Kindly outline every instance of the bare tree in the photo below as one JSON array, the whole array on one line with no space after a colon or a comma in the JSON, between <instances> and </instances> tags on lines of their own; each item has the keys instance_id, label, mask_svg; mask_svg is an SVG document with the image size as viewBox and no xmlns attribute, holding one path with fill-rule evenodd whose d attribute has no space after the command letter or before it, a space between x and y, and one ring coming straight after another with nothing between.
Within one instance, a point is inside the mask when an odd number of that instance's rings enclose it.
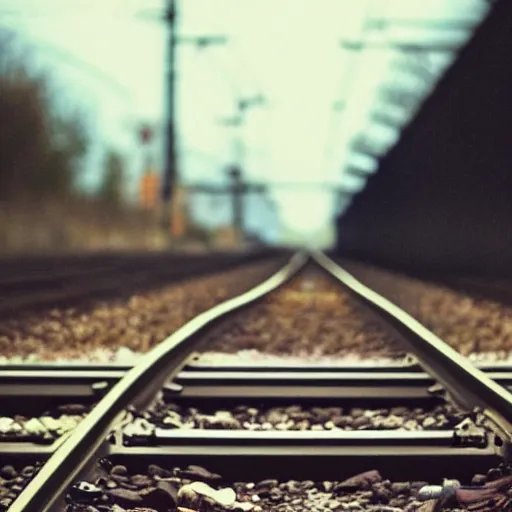
<instances>
[{"instance_id":1,"label":"bare tree","mask_svg":"<svg viewBox=\"0 0 512 512\"><path fill-rule=\"evenodd\" d=\"M111 150L106 154L103 179L99 192L100 199L105 202L107 206L114 208L118 208L123 204L125 199L124 194L125 175L123 158L115 151Z\"/></svg>"},{"instance_id":2,"label":"bare tree","mask_svg":"<svg viewBox=\"0 0 512 512\"><path fill-rule=\"evenodd\" d=\"M73 185L88 143L87 132L81 115L66 116L58 114L51 96L49 81L46 75L31 73L27 54L22 52L15 44L15 40L10 33L0 31L0 198L4 200L15 200L21 197L38 197L50 195L60 197L73 191Z\"/></svg>"}]
</instances>

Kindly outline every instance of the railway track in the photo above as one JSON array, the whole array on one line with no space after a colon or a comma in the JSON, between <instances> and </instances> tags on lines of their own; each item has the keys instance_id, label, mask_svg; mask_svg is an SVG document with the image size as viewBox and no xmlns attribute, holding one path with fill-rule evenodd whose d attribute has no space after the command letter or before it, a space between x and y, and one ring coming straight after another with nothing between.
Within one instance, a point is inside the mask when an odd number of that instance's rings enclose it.
<instances>
[{"instance_id":1,"label":"railway track","mask_svg":"<svg viewBox=\"0 0 512 512\"><path fill-rule=\"evenodd\" d=\"M0 495L0 511L123 511L212 510L344 510L382 512L460 510L497 511L510 509L508 456L512 433L512 372L505 364L476 368L404 312L365 287L321 253L310 258L300 253L275 275L253 289L196 317L145 356L137 366L15 366L1 373L0 391L6 410L33 417L31 438L13 432L0 441L0 474L6 493ZM245 314L294 279L305 293L289 294L302 312L304 297L325 301L336 310L338 298L314 284L326 279L336 283L342 295L360 303L373 329L385 329L394 350L409 355L385 366L295 364L265 365L209 362L199 354L213 342L232 334L235 315ZM74 417L77 425L68 432L48 431L48 425L65 415ZM465 490L456 482L446 482L440 499L441 487L425 488L426 483L441 486L445 477L475 486Z\"/></svg>"},{"instance_id":2,"label":"railway track","mask_svg":"<svg viewBox=\"0 0 512 512\"><path fill-rule=\"evenodd\" d=\"M176 281L181 279L198 276L249 263L284 256L282 251L261 250L238 254L221 253L204 255L182 255L164 252L146 253L102 253L87 255L24 257L18 259L4 258L0 260L0 315L12 314L24 309L64 304L68 305L74 301L111 295L117 295Z\"/></svg>"}]
</instances>

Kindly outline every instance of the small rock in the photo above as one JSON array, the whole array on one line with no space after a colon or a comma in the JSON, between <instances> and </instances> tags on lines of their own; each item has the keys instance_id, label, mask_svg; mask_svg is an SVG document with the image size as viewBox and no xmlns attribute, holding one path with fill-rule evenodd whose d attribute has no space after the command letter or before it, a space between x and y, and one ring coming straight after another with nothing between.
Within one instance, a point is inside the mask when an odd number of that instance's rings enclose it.
<instances>
[{"instance_id":1,"label":"small rock","mask_svg":"<svg viewBox=\"0 0 512 512\"><path fill-rule=\"evenodd\" d=\"M30 478L35 475L36 469L34 466L29 466L31 465L24 467L21 472L21 475L25 477Z\"/></svg>"},{"instance_id":2,"label":"small rock","mask_svg":"<svg viewBox=\"0 0 512 512\"><path fill-rule=\"evenodd\" d=\"M181 420L170 417L165 417L162 421L162 427L165 428L170 428L168 429L174 428L178 429L183 427L183 424Z\"/></svg>"},{"instance_id":3,"label":"small rock","mask_svg":"<svg viewBox=\"0 0 512 512\"><path fill-rule=\"evenodd\" d=\"M324 489L326 492L330 492L333 488L334 485L333 482L329 481L324 481L323 484Z\"/></svg>"},{"instance_id":4,"label":"small rock","mask_svg":"<svg viewBox=\"0 0 512 512\"><path fill-rule=\"evenodd\" d=\"M477 474L475 475L474 475L471 481L471 485L474 486L483 486L486 482L486 476L482 474Z\"/></svg>"},{"instance_id":5,"label":"small rock","mask_svg":"<svg viewBox=\"0 0 512 512\"><path fill-rule=\"evenodd\" d=\"M311 489L312 489L315 487L315 483L311 480L305 480L303 481L302 482L302 489L306 490Z\"/></svg>"},{"instance_id":6,"label":"small rock","mask_svg":"<svg viewBox=\"0 0 512 512\"><path fill-rule=\"evenodd\" d=\"M151 487L145 488L139 491L139 495L142 500L142 506L159 510L167 510L176 508L177 498L177 489L171 489L169 483L160 481L157 485L157 487Z\"/></svg>"},{"instance_id":7,"label":"small rock","mask_svg":"<svg viewBox=\"0 0 512 512\"><path fill-rule=\"evenodd\" d=\"M404 420L401 416L390 415L381 422L381 426L387 429L396 429L402 427L404 424Z\"/></svg>"},{"instance_id":8,"label":"small rock","mask_svg":"<svg viewBox=\"0 0 512 512\"><path fill-rule=\"evenodd\" d=\"M47 430L52 431L50 432L62 433L62 429L63 425L61 420L58 420L50 416L41 416L40 421L44 426Z\"/></svg>"},{"instance_id":9,"label":"small rock","mask_svg":"<svg viewBox=\"0 0 512 512\"><path fill-rule=\"evenodd\" d=\"M19 475L15 469L12 465L6 465L0 468L0 477L5 478L3 479L10 480L15 478Z\"/></svg>"},{"instance_id":10,"label":"small rock","mask_svg":"<svg viewBox=\"0 0 512 512\"><path fill-rule=\"evenodd\" d=\"M39 435L46 433L47 431L44 425L40 422L38 418L32 418L25 422L23 426L23 427L26 432L30 434Z\"/></svg>"},{"instance_id":11,"label":"small rock","mask_svg":"<svg viewBox=\"0 0 512 512\"><path fill-rule=\"evenodd\" d=\"M13 499L9 498L4 498L0 500L0 510L8 510L10 507L13 501Z\"/></svg>"},{"instance_id":12,"label":"small rock","mask_svg":"<svg viewBox=\"0 0 512 512\"><path fill-rule=\"evenodd\" d=\"M267 422L273 425L277 424L282 422L283 418L283 415L281 411L275 409L271 409L267 414Z\"/></svg>"},{"instance_id":13,"label":"small rock","mask_svg":"<svg viewBox=\"0 0 512 512\"><path fill-rule=\"evenodd\" d=\"M194 465L189 465L186 470L182 470L180 474L181 478L188 478L192 480L198 480L208 482L213 482L221 480L221 476L215 473L213 473L204 468L200 466Z\"/></svg>"},{"instance_id":14,"label":"small rock","mask_svg":"<svg viewBox=\"0 0 512 512\"><path fill-rule=\"evenodd\" d=\"M461 487L461 482L455 479L446 479L446 477L443 481L443 487L453 487L458 488L456 487Z\"/></svg>"},{"instance_id":15,"label":"small rock","mask_svg":"<svg viewBox=\"0 0 512 512\"><path fill-rule=\"evenodd\" d=\"M236 494L234 490L230 488L226 488L218 490L214 489L207 484L203 482L193 482L185 487L187 487L196 493L207 497L211 499L217 503L225 507L231 506L236 500ZM183 486L180 490L180 492L183 490Z\"/></svg>"},{"instance_id":16,"label":"small rock","mask_svg":"<svg viewBox=\"0 0 512 512\"><path fill-rule=\"evenodd\" d=\"M382 486L374 485L372 492L371 501L376 504L388 504L392 495L392 491L381 485Z\"/></svg>"},{"instance_id":17,"label":"small rock","mask_svg":"<svg viewBox=\"0 0 512 512\"><path fill-rule=\"evenodd\" d=\"M136 491L140 489L140 487L130 482L128 477L114 477L116 478L120 488L121 486L122 488ZM122 478L124 480L119 480Z\"/></svg>"},{"instance_id":18,"label":"small rock","mask_svg":"<svg viewBox=\"0 0 512 512\"><path fill-rule=\"evenodd\" d=\"M332 411L327 408L317 407L311 407L311 412L314 416L316 420L317 421L323 423L331 419L332 413Z\"/></svg>"},{"instance_id":19,"label":"small rock","mask_svg":"<svg viewBox=\"0 0 512 512\"><path fill-rule=\"evenodd\" d=\"M285 483L285 488L289 494L296 494L300 493L302 489L301 488L300 482L293 480L291 480Z\"/></svg>"},{"instance_id":20,"label":"small rock","mask_svg":"<svg viewBox=\"0 0 512 512\"><path fill-rule=\"evenodd\" d=\"M266 479L256 483L255 488L257 490L265 488L266 489L271 489L278 486L278 481L274 479Z\"/></svg>"},{"instance_id":21,"label":"small rock","mask_svg":"<svg viewBox=\"0 0 512 512\"><path fill-rule=\"evenodd\" d=\"M173 483L174 482L162 481L158 481L156 485L156 486L160 491L165 493L169 496L169 500L171 500L176 504L178 500L178 485Z\"/></svg>"},{"instance_id":22,"label":"small rock","mask_svg":"<svg viewBox=\"0 0 512 512\"><path fill-rule=\"evenodd\" d=\"M235 502L232 507L233 509L237 510L241 510L244 512L249 512L254 509L255 505L253 503L245 501L246 502Z\"/></svg>"},{"instance_id":23,"label":"small rock","mask_svg":"<svg viewBox=\"0 0 512 512\"><path fill-rule=\"evenodd\" d=\"M371 488L372 484L377 483L382 481L382 478L379 472L375 470L371 470L357 475L350 478L336 485L335 490L337 492L341 491L344 492L351 492L359 490L366 490Z\"/></svg>"},{"instance_id":24,"label":"small rock","mask_svg":"<svg viewBox=\"0 0 512 512\"><path fill-rule=\"evenodd\" d=\"M497 468L493 468L489 470L487 474L487 481L489 482L500 479L503 475L501 470Z\"/></svg>"},{"instance_id":25,"label":"small rock","mask_svg":"<svg viewBox=\"0 0 512 512\"><path fill-rule=\"evenodd\" d=\"M88 407L83 404L67 404L59 406L58 406L57 410L64 414L73 415L82 415L87 414L88 410Z\"/></svg>"},{"instance_id":26,"label":"small rock","mask_svg":"<svg viewBox=\"0 0 512 512\"><path fill-rule=\"evenodd\" d=\"M433 485L428 485L423 487L418 491L417 498L420 501L425 501L433 499L437 499L441 494L443 490L443 486Z\"/></svg>"},{"instance_id":27,"label":"small rock","mask_svg":"<svg viewBox=\"0 0 512 512\"><path fill-rule=\"evenodd\" d=\"M410 412L408 408L404 406L396 406L398 407L393 407L389 410L389 414L396 416L406 416ZM422 411L422 409L418 408L417 407L416 411Z\"/></svg>"},{"instance_id":28,"label":"small rock","mask_svg":"<svg viewBox=\"0 0 512 512\"><path fill-rule=\"evenodd\" d=\"M133 508L137 507L142 504L142 499L136 491L119 487L115 489L108 491L108 495L112 502L119 505L123 507Z\"/></svg>"},{"instance_id":29,"label":"small rock","mask_svg":"<svg viewBox=\"0 0 512 512\"><path fill-rule=\"evenodd\" d=\"M177 499L180 506L185 506L189 508L194 507L199 504L200 498L198 494L189 484L185 484L178 490L177 495Z\"/></svg>"},{"instance_id":30,"label":"small rock","mask_svg":"<svg viewBox=\"0 0 512 512\"><path fill-rule=\"evenodd\" d=\"M413 419L409 419L411 420L407 420L403 425L403 427L407 430L418 430L419 427L417 421Z\"/></svg>"},{"instance_id":31,"label":"small rock","mask_svg":"<svg viewBox=\"0 0 512 512\"><path fill-rule=\"evenodd\" d=\"M368 418L363 415L364 416L360 416L354 419L352 426L357 429L361 429L360 428L369 424L369 422Z\"/></svg>"},{"instance_id":32,"label":"small rock","mask_svg":"<svg viewBox=\"0 0 512 512\"><path fill-rule=\"evenodd\" d=\"M142 474L136 474L131 477L131 483L140 488L145 487L151 486L152 482L150 478L146 475Z\"/></svg>"},{"instance_id":33,"label":"small rock","mask_svg":"<svg viewBox=\"0 0 512 512\"><path fill-rule=\"evenodd\" d=\"M154 434L155 430L155 426L143 418L135 418L133 422L128 424L123 431L124 435L128 437L150 437Z\"/></svg>"},{"instance_id":34,"label":"small rock","mask_svg":"<svg viewBox=\"0 0 512 512\"><path fill-rule=\"evenodd\" d=\"M112 475L117 475L124 476L127 474L127 470L126 466L120 465L116 465L111 468L110 473Z\"/></svg>"},{"instance_id":35,"label":"small rock","mask_svg":"<svg viewBox=\"0 0 512 512\"><path fill-rule=\"evenodd\" d=\"M20 431L22 430L20 425L15 422L13 418L7 417L0 417L0 433L6 434L9 433L16 431Z\"/></svg>"},{"instance_id":36,"label":"small rock","mask_svg":"<svg viewBox=\"0 0 512 512\"><path fill-rule=\"evenodd\" d=\"M103 491L98 487L88 482L83 481L77 483L72 486L69 493L71 498L76 501L81 502L91 502L95 500L103 495Z\"/></svg>"},{"instance_id":37,"label":"small rock","mask_svg":"<svg viewBox=\"0 0 512 512\"><path fill-rule=\"evenodd\" d=\"M423 420L422 425L425 429L434 427L436 425L436 421L435 419L431 417L428 417Z\"/></svg>"},{"instance_id":38,"label":"small rock","mask_svg":"<svg viewBox=\"0 0 512 512\"><path fill-rule=\"evenodd\" d=\"M409 482L396 482L391 485L391 488L392 492L398 495L403 494L409 494L410 492L410 486Z\"/></svg>"},{"instance_id":39,"label":"small rock","mask_svg":"<svg viewBox=\"0 0 512 512\"><path fill-rule=\"evenodd\" d=\"M163 478L168 478L172 476L171 472L157 465L153 464L150 464L148 468L148 475L152 477L153 477L157 476Z\"/></svg>"},{"instance_id":40,"label":"small rock","mask_svg":"<svg viewBox=\"0 0 512 512\"><path fill-rule=\"evenodd\" d=\"M425 486L429 485L429 483L424 481L414 481L410 483L412 491L413 490L418 490Z\"/></svg>"}]
</instances>

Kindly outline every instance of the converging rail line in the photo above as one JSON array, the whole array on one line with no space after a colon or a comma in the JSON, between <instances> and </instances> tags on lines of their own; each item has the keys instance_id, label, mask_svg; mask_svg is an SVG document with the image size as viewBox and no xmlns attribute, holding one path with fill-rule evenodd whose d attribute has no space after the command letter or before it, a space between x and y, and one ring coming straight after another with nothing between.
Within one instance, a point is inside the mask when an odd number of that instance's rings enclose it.
<instances>
[{"instance_id":1,"label":"converging rail line","mask_svg":"<svg viewBox=\"0 0 512 512\"><path fill-rule=\"evenodd\" d=\"M54 366L28 368L14 367L0 378L0 395L14 411L20 398L27 403L40 399L45 407L82 416L71 430L41 441L33 428L32 438L17 443L15 436L0 444L0 456L22 480L0 506L13 512L157 510L254 510L311 510L409 511L464 510L509 510L512 506L507 493L512 484L507 463L512 439L512 373L506 368L477 368L402 310L362 284L322 253L298 253L278 272L254 288L203 313L178 330L131 367L66 367L60 383ZM341 302L354 301L373 330L369 346L375 347L383 333L392 353L407 355L389 364L377 367L335 364L320 367L312 364L268 365L205 362L200 353L214 343L237 335L236 315L244 314L282 292L301 310L315 311L316 300L323 303L335 317ZM440 486L446 477L474 485L469 499L457 482ZM79 402L75 410L59 407L59 402ZM324 280L336 287L336 293L322 289ZM20 464L31 466L24 480ZM318 321L318 333L325 326ZM351 305L346 314L355 314ZM429 482L439 487L424 487Z\"/></svg>"},{"instance_id":2,"label":"converging rail line","mask_svg":"<svg viewBox=\"0 0 512 512\"><path fill-rule=\"evenodd\" d=\"M206 273L234 267L253 261L261 261L282 256L281 252L264 249L237 254L220 253L214 254L181 255L164 252L144 253L95 253L87 255L24 257L19 259L5 258L0 261L0 315L10 314L24 309L59 304L65 304L87 298L147 288L160 283L171 282L188 277L198 276Z\"/></svg>"}]
</instances>

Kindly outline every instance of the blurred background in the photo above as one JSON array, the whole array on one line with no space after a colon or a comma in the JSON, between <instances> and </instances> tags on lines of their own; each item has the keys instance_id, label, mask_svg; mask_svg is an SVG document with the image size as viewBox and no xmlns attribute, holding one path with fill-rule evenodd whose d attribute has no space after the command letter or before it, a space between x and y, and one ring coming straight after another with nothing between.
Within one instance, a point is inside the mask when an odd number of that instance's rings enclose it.
<instances>
[{"instance_id":1,"label":"blurred background","mask_svg":"<svg viewBox=\"0 0 512 512\"><path fill-rule=\"evenodd\" d=\"M506 55L512 16L506 3L477 0L358 0L61 0L0 0L0 251L5 252L58 252L107 249L241 250L263 244L333 248L364 259L424 264L437 260L460 266L507 257L511 246L503 227L511 216L508 169L511 147L505 122L512 109ZM493 166L502 173L502 180L488 179ZM486 191L479 180L496 187ZM493 137L491 125L503 136Z\"/></svg>"}]
</instances>

